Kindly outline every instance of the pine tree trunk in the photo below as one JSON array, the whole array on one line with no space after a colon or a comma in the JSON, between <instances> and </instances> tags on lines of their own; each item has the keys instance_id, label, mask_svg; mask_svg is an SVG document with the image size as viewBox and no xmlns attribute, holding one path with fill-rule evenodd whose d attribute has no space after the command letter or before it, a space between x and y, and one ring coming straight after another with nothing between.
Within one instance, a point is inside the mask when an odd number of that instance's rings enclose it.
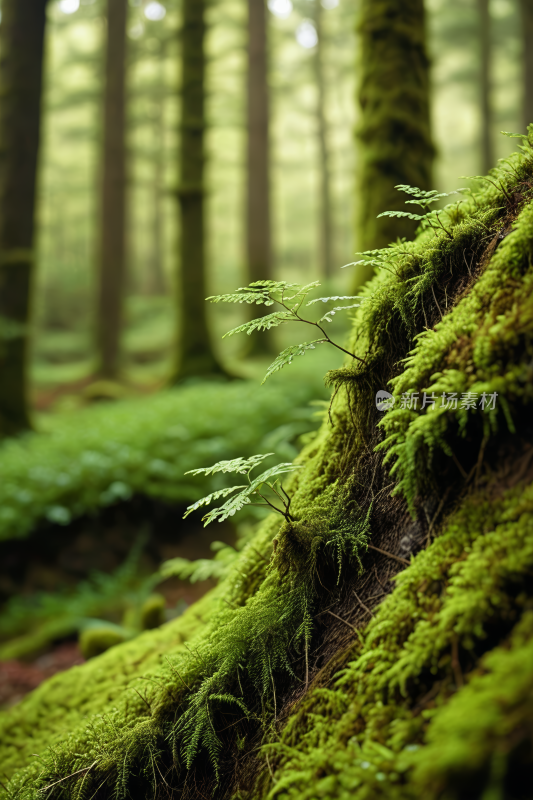
<instances>
[{"instance_id":1,"label":"pine tree trunk","mask_svg":"<svg viewBox=\"0 0 533 800\"><path fill-rule=\"evenodd\" d=\"M527 129L527 126L533 122L533 0L521 0L522 28L524 72L524 83L523 88L524 92L523 107L523 121L524 133Z\"/></svg>"},{"instance_id":2,"label":"pine tree trunk","mask_svg":"<svg viewBox=\"0 0 533 800\"><path fill-rule=\"evenodd\" d=\"M425 42L425 17L423 0L362 0L359 25L359 86L360 118L356 133L358 148L358 185L356 209L357 219L357 247L360 251L384 247L399 237L412 237L417 224L404 219L385 217L377 220L377 215L386 210L407 210L405 199L394 187L398 184L407 184L427 190L431 187L431 175L434 150L431 140L429 110L429 66ZM354 289L372 277L372 268L355 268Z\"/></svg>"},{"instance_id":3,"label":"pine tree trunk","mask_svg":"<svg viewBox=\"0 0 533 800\"><path fill-rule=\"evenodd\" d=\"M265 0L248 0L248 62L247 85L247 127L248 131L247 152L247 194L246 217L248 274L250 282L272 279L271 228L270 201L269 114L267 40L267 24ZM272 352L271 332L252 333L250 353ZM261 317L264 312L261 307L251 306L251 313Z\"/></svg>"},{"instance_id":4,"label":"pine tree trunk","mask_svg":"<svg viewBox=\"0 0 533 800\"><path fill-rule=\"evenodd\" d=\"M314 60L315 76L318 93L317 104L317 120L319 151L320 192L320 243L319 247L321 276L326 279L330 278L333 273L333 229L331 203L331 190L330 157L328 145L328 130L326 112L326 93L324 69L323 34L322 16L323 12L321 3L317 0L315 11L315 21L318 38Z\"/></svg>"},{"instance_id":5,"label":"pine tree trunk","mask_svg":"<svg viewBox=\"0 0 533 800\"><path fill-rule=\"evenodd\" d=\"M3 0L0 30L0 319L0 436L15 434L30 427L27 405L25 373L27 354L30 295L34 258L34 212L40 128L40 111L46 0Z\"/></svg>"},{"instance_id":6,"label":"pine tree trunk","mask_svg":"<svg viewBox=\"0 0 533 800\"><path fill-rule=\"evenodd\" d=\"M206 312L204 192L205 72L205 0L183 0L182 55L182 99L181 122L180 181L178 192L180 208L180 268L178 285L180 305L178 323L178 355L174 382L190 377L215 375L223 373L211 347Z\"/></svg>"},{"instance_id":7,"label":"pine tree trunk","mask_svg":"<svg viewBox=\"0 0 533 800\"><path fill-rule=\"evenodd\" d=\"M106 76L104 111L103 162L100 235L98 327L97 339L100 375L105 378L116 378L119 370L120 340L124 283L125 257L125 100L125 61L127 6L127 0L107 0L107 31Z\"/></svg>"},{"instance_id":8,"label":"pine tree trunk","mask_svg":"<svg viewBox=\"0 0 533 800\"><path fill-rule=\"evenodd\" d=\"M494 160L492 144L492 117L491 92L491 79L490 68L491 64L490 19L490 0L478 0L479 21L480 29L480 99L481 121L481 173L486 173L494 166Z\"/></svg>"}]
</instances>

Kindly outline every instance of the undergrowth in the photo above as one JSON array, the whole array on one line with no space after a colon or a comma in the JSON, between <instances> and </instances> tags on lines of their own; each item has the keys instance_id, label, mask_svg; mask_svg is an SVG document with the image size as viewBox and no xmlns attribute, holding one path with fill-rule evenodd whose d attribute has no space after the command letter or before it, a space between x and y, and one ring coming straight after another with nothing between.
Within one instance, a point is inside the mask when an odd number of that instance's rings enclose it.
<instances>
[{"instance_id":1,"label":"undergrowth","mask_svg":"<svg viewBox=\"0 0 533 800\"><path fill-rule=\"evenodd\" d=\"M309 375L305 381L296 380L283 386L273 385L258 393L253 381L242 381L226 384L198 384L140 399L120 401L83 410L64 417L49 433L32 433L20 439L5 441L0 447L0 540L28 535L40 521L66 525L73 519L139 493L184 505L224 485L219 476L195 481L183 476L186 471L201 466L206 460L252 454L260 449L273 451L279 457L292 460L298 451L297 438L317 426L310 401L323 397L320 376L314 380Z\"/></svg>"}]
</instances>

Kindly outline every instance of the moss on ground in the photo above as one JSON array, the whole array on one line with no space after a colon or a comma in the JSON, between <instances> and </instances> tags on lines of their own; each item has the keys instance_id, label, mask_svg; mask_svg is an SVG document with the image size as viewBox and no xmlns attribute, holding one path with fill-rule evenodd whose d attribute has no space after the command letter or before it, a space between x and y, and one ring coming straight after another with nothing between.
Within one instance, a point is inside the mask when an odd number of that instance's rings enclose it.
<instances>
[{"instance_id":1,"label":"moss on ground","mask_svg":"<svg viewBox=\"0 0 533 800\"><path fill-rule=\"evenodd\" d=\"M218 587L177 621L113 649L84 666L53 679L3 716L2 759L12 779L6 791L16 798L51 797L175 797L292 798L486 798L527 797L514 790L521 776L530 775L532 742L531 675L533 620L533 450L530 443L533 240L533 157L527 140L521 153L494 171L486 187L440 213L441 230L423 229L413 243L399 243L380 255L384 265L366 291L368 299L354 318L352 346L366 361L328 374L335 391L330 419L298 458L302 468L287 482L294 524L270 516L222 573ZM466 392L497 396L495 407L460 409ZM390 385L397 399L393 409L381 415L374 404L375 391ZM406 394L424 393L437 401L408 409ZM458 408L444 406L441 393L458 394Z\"/></svg>"}]
</instances>

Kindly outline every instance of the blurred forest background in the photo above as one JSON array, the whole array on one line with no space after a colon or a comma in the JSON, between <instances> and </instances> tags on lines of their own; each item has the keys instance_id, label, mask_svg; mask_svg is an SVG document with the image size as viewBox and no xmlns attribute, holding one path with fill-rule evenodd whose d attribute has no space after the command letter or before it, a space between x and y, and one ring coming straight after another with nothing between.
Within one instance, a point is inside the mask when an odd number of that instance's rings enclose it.
<instances>
[{"instance_id":1,"label":"blurred forest background","mask_svg":"<svg viewBox=\"0 0 533 800\"><path fill-rule=\"evenodd\" d=\"M482 174L514 149L514 140L499 135L500 130L522 132L533 119L533 62L525 43L532 32L533 0L431 0L417 1L318 0L205 0L182 0L2 0L0 62L7 63L21 43L13 36L16 2L46 13L36 188L33 242L12 242L0 224L0 339L2 359L19 338L28 344L26 362L18 351L11 374L0 361L0 490L0 705L14 702L49 674L176 615L222 575L225 547L241 547L260 511L224 528L215 560L198 518L180 522L184 506L224 483L185 479L184 472L223 459L267 451L291 461L318 427L327 398L321 375L341 363L335 354L314 352L263 388L257 384L278 350L301 340L288 326L261 337L220 339L227 330L248 320L249 308L204 304L204 298L264 278L306 283L319 280L330 294L350 294L369 276L340 269L360 250L384 245L399 233L364 222L390 206L394 181L380 190L382 176L373 181L371 149L396 144L387 121L371 120L372 69L367 58L372 20L400 7L417 60L394 72L399 114L414 69L420 100L419 147L413 158L423 188L450 191L466 185L463 176ZM6 144L16 105L0 106L0 213L6 220L17 211L5 186L10 167L17 184L17 167ZM12 317L9 304L23 273L32 283ZM170 558L183 559L173 579L155 571ZM347 333L349 319L331 323L338 342Z\"/></svg>"},{"instance_id":2,"label":"blurred forest background","mask_svg":"<svg viewBox=\"0 0 533 800\"><path fill-rule=\"evenodd\" d=\"M35 278L31 370L32 402L38 408L74 406L79 388L94 375L97 316L98 188L102 158L102 104L105 70L105 6L102 0L65 0L48 4L42 130L37 209L37 269ZM272 227L273 273L280 279L308 282L325 278L320 248L321 216L319 114L327 119L332 237L330 279L341 292L348 289L353 275L338 268L353 260L355 204L356 160L353 131L356 124L356 2L324 0L321 16L321 42L324 89L319 103L315 66L316 50L315 0L300 0L294 4L272 0L268 17L270 66ZM130 2L127 23L126 72L126 160L127 178L126 259L120 377L127 385L152 389L164 383L171 371L177 305L175 301L179 235L176 190L178 185L180 97L180 4L173 0L164 3ZM480 15L477 0L428 0L428 47L432 65L432 123L437 156L432 187L448 192L462 185L458 176L478 174L512 149L513 141L497 135L500 130L522 131L522 30L517 0L490 0L491 153L484 157ZM207 10L206 147L208 295L228 291L247 280L245 243L246 81L247 7L242 0L211 1ZM219 344L221 336L233 324L225 307L209 307L215 347L228 362L239 357L239 337Z\"/></svg>"}]
</instances>

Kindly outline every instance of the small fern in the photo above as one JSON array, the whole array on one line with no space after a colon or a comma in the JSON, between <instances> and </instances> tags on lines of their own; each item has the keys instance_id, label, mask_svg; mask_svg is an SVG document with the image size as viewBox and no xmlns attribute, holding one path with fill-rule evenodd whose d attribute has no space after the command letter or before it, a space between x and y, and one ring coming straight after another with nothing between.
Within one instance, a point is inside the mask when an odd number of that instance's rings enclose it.
<instances>
[{"instance_id":1,"label":"small fern","mask_svg":"<svg viewBox=\"0 0 533 800\"><path fill-rule=\"evenodd\" d=\"M240 288L235 292L227 294L207 297L212 303L231 302L271 306L276 303L283 309L260 318L249 321L227 332L223 338L243 332L249 335L258 330L268 330L288 322L295 322L307 324L317 328L323 336L313 341L291 346L282 351L268 369L263 382L271 375L292 362L293 358L315 348L319 344L327 343L348 355L352 358L364 363L364 359L347 350L331 339L324 328L323 323L331 322L335 313L359 307L361 303L332 307L317 320L309 320L301 315L302 308L309 294L321 284L317 281L303 286L282 281L254 281L247 287ZM350 300L363 300L358 296L333 296L313 299L305 304L308 307L318 302L327 303Z\"/></svg>"},{"instance_id":2,"label":"small fern","mask_svg":"<svg viewBox=\"0 0 533 800\"><path fill-rule=\"evenodd\" d=\"M388 217L407 218L414 221L418 221L430 227L436 232L439 228L445 232L448 237L453 238L452 233L444 226L437 210L433 209L429 209L430 205L443 198L460 193L463 189L447 193L440 193L436 190L424 191L418 188L400 184L395 186L396 189L412 196L415 199L405 200L406 204L414 204L420 206L426 213L421 215L405 211L385 211L378 215L378 218L383 217Z\"/></svg>"},{"instance_id":3,"label":"small fern","mask_svg":"<svg viewBox=\"0 0 533 800\"><path fill-rule=\"evenodd\" d=\"M234 495L221 506L210 511L203 517L204 527L214 520L224 521L247 505L266 506L279 513L288 521L293 520L290 510L290 498L285 492L279 480L279 476L295 471L301 467L288 463L282 463L270 468L253 479L249 478L251 471L260 463L274 453L254 455L247 459L239 458L229 461L222 461L210 467L192 470L184 474L203 475L211 475L218 472L246 474L248 481L248 485L239 485L218 490L199 500L187 508L184 518L197 509L240 489L239 493ZM267 486L282 503L281 509L260 492L263 486ZM259 503L253 501L258 497L262 498L265 502Z\"/></svg>"}]
</instances>

